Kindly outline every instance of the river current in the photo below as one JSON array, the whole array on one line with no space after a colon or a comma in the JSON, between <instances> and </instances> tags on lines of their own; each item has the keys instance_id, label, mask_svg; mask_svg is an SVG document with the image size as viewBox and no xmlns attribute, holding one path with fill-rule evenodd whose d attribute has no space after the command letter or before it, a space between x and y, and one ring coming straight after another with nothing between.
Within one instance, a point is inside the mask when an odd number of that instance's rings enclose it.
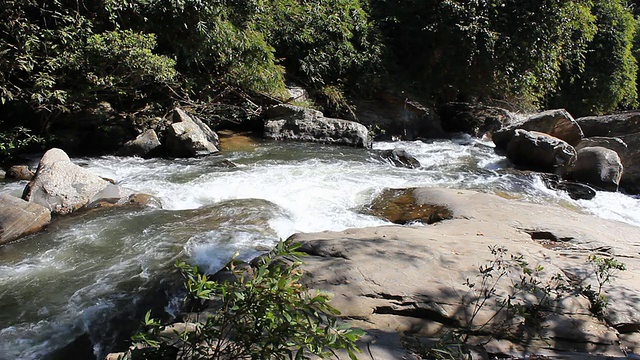
<instances>
[{"instance_id":1,"label":"river current","mask_svg":"<svg viewBox=\"0 0 640 360\"><path fill-rule=\"evenodd\" d=\"M494 154L492 145L466 136L450 141L375 143L375 150L404 148L423 164L418 170L394 167L367 150L311 144L262 142L241 151L226 152L220 157L175 160L110 157L72 159L78 164L125 187L157 196L163 201L164 209L113 209L84 212L56 219L45 231L0 248L0 359L43 359L74 340L89 343L96 357L101 358L109 351L121 350L123 334L118 333L119 323L140 320L140 309L160 306L165 313L175 313L179 303L178 285L180 281L172 267L176 259L184 259L209 272L217 272L237 251L242 259L250 259L296 232L338 231L348 228L387 225L384 220L363 214L361 210L383 189L422 186L457 188L509 195L529 202L549 203L640 226L640 199L622 194L599 192L593 200L571 200L567 194L547 189L538 176L510 171L508 161ZM26 182L0 183L0 191L20 196ZM231 160L237 167L220 166L220 159Z\"/></svg>"}]
</instances>

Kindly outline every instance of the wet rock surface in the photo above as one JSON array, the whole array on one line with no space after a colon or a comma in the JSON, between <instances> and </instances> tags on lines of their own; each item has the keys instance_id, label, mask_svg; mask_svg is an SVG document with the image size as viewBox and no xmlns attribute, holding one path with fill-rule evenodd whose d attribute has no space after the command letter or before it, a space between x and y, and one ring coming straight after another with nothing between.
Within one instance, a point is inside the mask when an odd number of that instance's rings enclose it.
<instances>
[{"instance_id":1,"label":"wet rock surface","mask_svg":"<svg viewBox=\"0 0 640 360\"><path fill-rule=\"evenodd\" d=\"M416 197L414 188L408 189L385 189L379 196L374 199L369 207L364 212L368 214L380 217L397 224L405 224L415 222L419 222L427 224L432 224L453 217L453 212L444 204L437 203L437 198L434 202L427 199Z\"/></svg>"},{"instance_id":2,"label":"wet rock surface","mask_svg":"<svg viewBox=\"0 0 640 360\"><path fill-rule=\"evenodd\" d=\"M23 236L39 231L49 224L51 217L51 212L43 206L34 203L30 203L19 198L6 194L0 194L0 231L0 245L17 239Z\"/></svg>"}]
</instances>

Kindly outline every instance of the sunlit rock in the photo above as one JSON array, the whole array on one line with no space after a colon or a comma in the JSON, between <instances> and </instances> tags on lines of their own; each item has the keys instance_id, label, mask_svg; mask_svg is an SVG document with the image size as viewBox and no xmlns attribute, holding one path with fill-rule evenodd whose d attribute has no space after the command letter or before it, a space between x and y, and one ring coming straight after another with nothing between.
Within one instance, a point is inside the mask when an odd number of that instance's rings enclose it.
<instances>
[{"instance_id":1,"label":"sunlit rock","mask_svg":"<svg viewBox=\"0 0 640 360\"><path fill-rule=\"evenodd\" d=\"M624 170L620 180L620 186L626 193L640 194L640 133L634 133L615 137L604 137L598 136L584 139L577 147L578 150L582 148L598 146L613 150L617 153Z\"/></svg>"},{"instance_id":2,"label":"sunlit rock","mask_svg":"<svg viewBox=\"0 0 640 360\"><path fill-rule=\"evenodd\" d=\"M95 195L107 187L110 183L90 171L72 163L65 152L57 148L53 148L45 153L41 159L35 175L26 187L22 199L39 204L47 208L54 214L68 214L87 204Z\"/></svg>"},{"instance_id":3,"label":"sunlit rock","mask_svg":"<svg viewBox=\"0 0 640 360\"><path fill-rule=\"evenodd\" d=\"M217 134L201 121L195 117L189 115L178 107L168 117L174 122L167 129L167 137L166 146L169 156L176 157L194 157L214 154L219 152L219 139Z\"/></svg>"},{"instance_id":4,"label":"sunlit rock","mask_svg":"<svg viewBox=\"0 0 640 360\"><path fill-rule=\"evenodd\" d=\"M363 125L353 121L338 119L324 117L322 113L316 110L302 108L290 105L277 105L266 112L265 130L264 134L266 138L278 140L289 140L353 146L358 147L370 148L372 144L372 140L369 135L368 129Z\"/></svg>"},{"instance_id":5,"label":"sunlit rock","mask_svg":"<svg viewBox=\"0 0 640 360\"><path fill-rule=\"evenodd\" d=\"M455 189L416 188L406 190L420 202L449 208L453 216L432 226L388 226L294 235L288 240L302 244L301 250L309 255L304 260L305 282L307 286L334 294L332 305L338 309L345 320L368 331L382 331L409 337L428 337L441 338L454 331L462 333L473 328L467 343L480 345L488 352L519 358L532 354L548 356L591 354L625 357L621 348L640 349L640 338L626 335L640 329L640 312L638 272L640 261L634 240L640 236L640 229L627 224L606 220L564 208L504 199L494 195ZM510 301L525 304L526 315L501 310L501 300L514 293L514 285L522 284L527 275L514 259L521 255L542 286L554 283L553 276L559 274L559 284L569 287L598 286L593 266L587 260L592 254L604 257L614 257L626 263L629 270L615 274L604 288L609 303L604 321L593 315L587 298L573 291L561 292L562 296L545 299L544 291L525 290ZM500 255L496 248L504 248L503 262L487 266ZM482 271L490 275L482 285ZM510 269L501 275L498 265Z\"/></svg>"},{"instance_id":6,"label":"sunlit rock","mask_svg":"<svg viewBox=\"0 0 640 360\"><path fill-rule=\"evenodd\" d=\"M135 156L144 157L150 154L154 150L161 146L161 144L156 133L153 129L149 129L134 139L127 142L117 153L117 155L122 156Z\"/></svg>"},{"instance_id":7,"label":"sunlit rock","mask_svg":"<svg viewBox=\"0 0 640 360\"><path fill-rule=\"evenodd\" d=\"M577 156L574 148L564 141L543 133L516 129L513 137L506 147L506 155L518 168L554 173L561 173L575 162Z\"/></svg>"},{"instance_id":8,"label":"sunlit rock","mask_svg":"<svg viewBox=\"0 0 640 360\"><path fill-rule=\"evenodd\" d=\"M0 228L0 245L14 240L26 235L39 231L49 224L51 217L51 212L43 206L25 201L19 198L6 194L0 194Z\"/></svg>"},{"instance_id":9,"label":"sunlit rock","mask_svg":"<svg viewBox=\"0 0 640 360\"><path fill-rule=\"evenodd\" d=\"M578 144L584 136L581 128L569 113L563 109L545 111L531 116L521 121L516 122L494 133L492 137L497 149L501 150L505 149L515 135L515 131L519 129L544 133L564 141L570 145L574 146Z\"/></svg>"}]
</instances>

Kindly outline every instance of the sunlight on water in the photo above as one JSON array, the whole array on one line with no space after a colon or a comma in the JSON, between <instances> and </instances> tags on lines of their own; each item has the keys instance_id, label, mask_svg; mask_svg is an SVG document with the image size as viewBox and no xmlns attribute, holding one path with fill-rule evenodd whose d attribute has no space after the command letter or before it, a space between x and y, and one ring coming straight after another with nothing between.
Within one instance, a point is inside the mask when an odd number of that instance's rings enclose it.
<instances>
[{"instance_id":1,"label":"sunlight on water","mask_svg":"<svg viewBox=\"0 0 640 360\"><path fill-rule=\"evenodd\" d=\"M547 189L537 175L507 170L509 162L494 153L492 145L466 136L450 141L376 143L373 151L309 144L262 143L252 151L224 153L224 158L238 165L234 168L219 167L220 157L172 160L108 157L73 160L102 176L115 180L119 185L160 197L165 210L111 210L91 212L60 218L44 232L0 248L0 359L36 359L85 333L89 334L100 357L108 348L111 340L100 338L110 331L110 319L135 303L145 304L145 293L159 289L167 293L172 285L166 280L175 274L171 266L177 258L186 258L209 272L217 271L237 252L247 260L296 232L312 232L389 224L383 220L362 214L360 210L385 188L428 186L469 189L486 192L515 193L525 201L557 204L640 226L640 200L620 194L599 193L593 201L573 201L566 194ZM376 151L401 147L421 161L420 169L397 168L380 159ZM26 182L2 185L0 192L20 196ZM132 312L127 315L134 318L139 315Z\"/></svg>"}]
</instances>

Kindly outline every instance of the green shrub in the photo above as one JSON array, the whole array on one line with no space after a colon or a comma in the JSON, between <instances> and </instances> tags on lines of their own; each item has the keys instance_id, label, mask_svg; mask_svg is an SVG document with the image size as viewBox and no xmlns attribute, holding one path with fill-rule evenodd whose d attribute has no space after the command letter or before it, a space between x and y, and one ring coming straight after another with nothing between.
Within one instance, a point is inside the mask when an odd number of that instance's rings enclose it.
<instances>
[{"instance_id":1,"label":"green shrub","mask_svg":"<svg viewBox=\"0 0 640 360\"><path fill-rule=\"evenodd\" d=\"M352 359L356 358L357 349L354 342L364 333L345 324L339 324L335 316L339 312L329 305L329 294L309 291L300 284L302 273L297 256L302 255L296 251L297 246L280 243L270 255L262 258L251 276L235 267L233 260L228 268L238 281L213 282L195 268L181 262L176 265L186 279L186 287L191 299L205 304L214 305L206 316L203 311L195 325L194 331L177 334L179 339L171 344L159 337L161 325L147 316L145 323L150 329L145 333L138 334L135 339L150 348L145 351L147 358L157 358L162 354L173 353L168 349L175 348L181 359L306 359L310 353L324 358L331 355L334 349L346 349ZM289 265L283 258L293 260Z\"/></svg>"}]
</instances>

